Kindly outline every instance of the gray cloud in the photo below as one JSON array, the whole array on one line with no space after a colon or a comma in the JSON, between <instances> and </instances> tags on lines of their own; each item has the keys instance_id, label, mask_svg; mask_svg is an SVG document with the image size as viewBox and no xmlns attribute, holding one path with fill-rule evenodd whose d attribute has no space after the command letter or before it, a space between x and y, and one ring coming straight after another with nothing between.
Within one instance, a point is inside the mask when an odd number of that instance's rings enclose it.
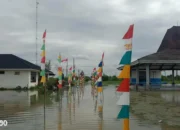
<instances>
[{"instance_id":1,"label":"gray cloud","mask_svg":"<svg viewBox=\"0 0 180 130\"><path fill-rule=\"evenodd\" d=\"M42 41L41 37L45 29L47 29L46 50L46 54L47 60L51 60L53 65L53 71L56 72L56 68L58 65L57 58L59 53L61 53L62 57L69 59L69 67L72 66L73 55L77 57L76 62L76 67L85 71L86 74L90 74L93 68L98 66L103 52L105 52L104 62L105 64L104 69L105 73L112 74L118 74L116 68L124 52L123 46L125 42L121 39L131 23L135 24L134 32L132 60L134 60L148 54L156 52L167 29L176 24L180 10L180 3L176 0L153 0L149 1L139 0L112 0L101 0L98 2L95 0L75 0L71 1L65 0L39 0L38 11L38 61L40 61L40 57ZM1 35L0 40L1 44L0 45L1 53L12 53L30 61L35 63L35 0L17 0L19 1L2 0L0 3L2 6L0 14L0 33ZM66 68L66 63L63 63L63 67Z\"/></svg>"}]
</instances>

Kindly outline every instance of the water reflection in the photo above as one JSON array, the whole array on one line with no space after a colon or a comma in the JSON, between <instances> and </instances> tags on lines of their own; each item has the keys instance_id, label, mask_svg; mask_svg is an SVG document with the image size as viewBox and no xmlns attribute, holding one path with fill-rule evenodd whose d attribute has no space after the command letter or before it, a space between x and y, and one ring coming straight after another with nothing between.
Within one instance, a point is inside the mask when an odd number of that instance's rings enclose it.
<instances>
[{"instance_id":1,"label":"water reflection","mask_svg":"<svg viewBox=\"0 0 180 130\"><path fill-rule=\"evenodd\" d=\"M115 119L119 110L116 105L116 100L114 94L115 89L113 87L109 87L106 89L104 89L104 94L96 96L95 94L91 96L91 86L87 86L83 88L84 89L80 88L72 87L71 91L72 95L69 95L70 91L63 90L58 92L52 92L47 94L46 101L46 129L49 130L97 130L107 130L111 129L112 130L121 129L122 122ZM0 103L2 107L0 107L0 119L8 120L10 126L6 127L1 127L0 130L19 130L23 129L30 130L44 130L44 109L43 105L44 101L44 96L40 94L36 91L28 92L2 91L4 92L0 92ZM150 124L143 122L139 125L137 120L138 116L136 117L131 114L130 125L132 130L180 130L178 127L173 127L163 124L154 126ZM175 95L174 101L179 100ZM161 93L163 99L165 93ZM179 94L174 94L177 95L179 98ZM166 98L169 96L165 96Z\"/></svg>"},{"instance_id":2,"label":"water reflection","mask_svg":"<svg viewBox=\"0 0 180 130\"><path fill-rule=\"evenodd\" d=\"M59 100L57 100L59 103L59 114L58 118L59 118L58 126L58 130L62 130L62 104L63 92L61 89L58 93L57 91L57 99Z\"/></svg>"},{"instance_id":3,"label":"water reflection","mask_svg":"<svg viewBox=\"0 0 180 130\"><path fill-rule=\"evenodd\" d=\"M21 92L11 91L3 91L5 92L1 92L0 97L0 116L3 117L7 117L7 116L15 114L15 113L24 111L28 109L36 103L37 100L38 102L38 92L36 91Z\"/></svg>"},{"instance_id":4,"label":"water reflection","mask_svg":"<svg viewBox=\"0 0 180 130\"><path fill-rule=\"evenodd\" d=\"M180 92L178 91L170 91L172 92L163 91L165 92L161 92L161 97L167 101L168 102L174 103L180 105Z\"/></svg>"}]
</instances>

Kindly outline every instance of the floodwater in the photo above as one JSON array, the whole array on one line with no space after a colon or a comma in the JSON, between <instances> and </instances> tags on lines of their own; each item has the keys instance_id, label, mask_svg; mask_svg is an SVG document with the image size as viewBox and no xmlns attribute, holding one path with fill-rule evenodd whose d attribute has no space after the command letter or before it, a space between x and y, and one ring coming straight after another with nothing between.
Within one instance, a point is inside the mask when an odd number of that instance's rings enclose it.
<instances>
[{"instance_id":1,"label":"floodwater","mask_svg":"<svg viewBox=\"0 0 180 130\"><path fill-rule=\"evenodd\" d=\"M47 130L122 130L123 126L121 120L117 120L116 117L119 111L119 107L116 104L117 98L115 92L115 88L110 86L105 88L103 93L104 97L103 104L103 112L98 112L98 105L95 98L91 94L91 86L86 85L83 91L75 89L74 88L72 96L68 96L67 91L59 93L53 92L47 95L46 99L45 112L44 109L44 95L38 95L37 91L24 92L6 91L0 91L0 120L8 120L8 126L4 127L0 127L0 130L44 130L44 125ZM130 116L130 129L133 130L180 130L180 129L175 127L164 124L159 124L154 125L141 119L137 116L132 114ZM165 99L169 102L174 101L179 103L179 94L173 95L173 92L166 93L156 92L162 95L160 96Z\"/></svg>"}]
</instances>

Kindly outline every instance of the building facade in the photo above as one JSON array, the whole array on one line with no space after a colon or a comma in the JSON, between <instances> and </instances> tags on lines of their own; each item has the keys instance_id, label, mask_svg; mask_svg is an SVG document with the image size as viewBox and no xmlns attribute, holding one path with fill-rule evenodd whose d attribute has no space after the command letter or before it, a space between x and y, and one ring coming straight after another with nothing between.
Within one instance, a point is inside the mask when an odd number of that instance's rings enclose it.
<instances>
[{"instance_id":1,"label":"building facade","mask_svg":"<svg viewBox=\"0 0 180 130\"><path fill-rule=\"evenodd\" d=\"M0 54L0 60L2 61L0 65L0 88L15 88L19 86L22 87L27 87L29 88L38 85L39 81L40 70L41 70L40 66L38 66L14 55L10 54ZM50 75L54 75L51 71L47 70L46 71L47 78Z\"/></svg>"},{"instance_id":2,"label":"building facade","mask_svg":"<svg viewBox=\"0 0 180 130\"><path fill-rule=\"evenodd\" d=\"M0 70L0 87L7 88L14 88L18 86L24 87L28 87L28 88L32 86L34 86L38 84L39 71L27 70Z\"/></svg>"},{"instance_id":3,"label":"building facade","mask_svg":"<svg viewBox=\"0 0 180 130\"><path fill-rule=\"evenodd\" d=\"M155 85L160 85L161 83L161 71L159 70L150 70L150 76L149 74L150 80L150 84ZM145 85L146 83L146 71L144 70L140 70L139 73L139 84L141 85ZM132 70L131 73L131 84L134 85L136 84L136 78L137 74L136 70Z\"/></svg>"}]
</instances>

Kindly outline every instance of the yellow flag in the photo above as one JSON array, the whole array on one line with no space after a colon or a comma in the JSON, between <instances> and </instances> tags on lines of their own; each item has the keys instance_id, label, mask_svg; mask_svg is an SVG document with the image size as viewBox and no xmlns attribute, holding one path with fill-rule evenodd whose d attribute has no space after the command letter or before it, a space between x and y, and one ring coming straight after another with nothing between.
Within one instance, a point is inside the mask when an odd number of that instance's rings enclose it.
<instances>
[{"instance_id":1,"label":"yellow flag","mask_svg":"<svg viewBox=\"0 0 180 130\"><path fill-rule=\"evenodd\" d=\"M58 71L58 75L62 75L62 71Z\"/></svg>"},{"instance_id":2,"label":"yellow flag","mask_svg":"<svg viewBox=\"0 0 180 130\"><path fill-rule=\"evenodd\" d=\"M45 55L45 51L43 50L41 54L42 57L46 56Z\"/></svg>"},{"instance_id":3,"label":"yellow flag","mask_svg":"<svg viewBox=\"0 0 180 130\"><path fill-rule=\"evenodd\" d=\"M123 128L123 130L129 130L129 119L124 119Z\"/></svg>"},{"instance_id":4,"label":"yellow flag","mask_svg":"<svg viewBox=\"0 0 180 130\"><path fill-rule=\"evenodd\" d=\"M98 92L102 92L103 90L103 88L102 87L98 87Z\"/></svg>"},{"instance_id":5,"label":"yellow flag","mask_svg":"<svg viewBox=\"0 0 180 130\"><path fill-rule=\"evenodd\" d=\"M99 67L98 70L98 72L102 72L102 67Z\"/></svg>"},{"instance_id":6,"label":"yellow flag","mask_svg":"<svg viewBox=\"0 0 180 130\"><path fill-rule=\"evenodd\" d=\"M98 111L101 112L102 112L103 108L103 106L98 106Z\"/></svg>"},{"instance_id":7,"label":"yellow flag","mask_svg":"<svg viewBox=\"0 0 180 130\"><path fill-rule=\"evenodd\" d=\"M41 78L41 83L45 83L46 82L46 78L47 77L43 76Z\"/></svg>"},{"instance_id":8,"label":"yellow flag","mask_svg":"<svg viewBox=\"0 0 180 130\"><path fill-rule=\"evenodd\" d=\"M124 78L130 78L130 65L125 65L123 69L119 75L118 78L121 78L119 79Z\"/></svg>"}]
</instances>

